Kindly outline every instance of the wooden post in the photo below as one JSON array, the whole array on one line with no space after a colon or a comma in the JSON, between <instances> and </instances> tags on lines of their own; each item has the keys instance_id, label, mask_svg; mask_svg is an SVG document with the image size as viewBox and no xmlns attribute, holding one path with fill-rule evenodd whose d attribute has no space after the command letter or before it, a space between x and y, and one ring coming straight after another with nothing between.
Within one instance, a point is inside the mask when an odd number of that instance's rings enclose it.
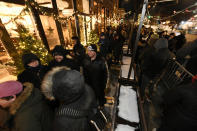
<instances>
[{"instance_id":1,"label":"wooden post","mask_svg":"<svg viewBox=\"0 0 197 131\"><path fill-rule=\"evenodd\" d=\"M87 27L86 23L87 25L86 20L86 16L84 16L84 23L85 35L85 41L87 45Z\"/></svg>"},{"instance_id":2,"label":"wooden post","mask_svg":"<svg viewBox=\"0 0 197 131\"><path fill-rule=\"evenodd\" d=\"M28 4L28 6L29 6L32 13L35 21L36 23L37 28L42 41L48 51L50 51L47 39L45 34L41 20L39 14L35 8L32 4L29 4L33 1L31 0L27 0L26 4Z\"/></svg>"},{"instance_id":3,"label":"wooden post","mask_svg":"<svg viewBox=\"0 0 197 131\"><path fill-rule=\"evenodd\" d=\"M100 34L102 31L102 4L100 2L100 19L101 17L100 21L101 19L100 28Z\"/></svg>"},{"instance_id":4,"label":"wooden post","mask_svg":"<svg viewBox=\"0 0 197 131\"><path fill-rule=\"evenodd\" d=\"M100 30L99 25L99 21L98 23L99 17L99 3L97 3L97 17L96 15L97 19L97 26L98 34L100 34L99 28Z\"/></svg>"},{"instance_id":5,"label":"wooden post","mask_svg":"<svg viewBox=\"0 0 197 131\"><path fill-rule=\"evenodd\" d=\"M65 42L63 34L62 29L61 23L54 17L57 29L60 42L63 47L65 46ZM52 0L53 10L54 8L55 15L59 16L59 14L57 6L56 0Z\"/></svg>"},{"instance_id":6,"label":"wooden post","mask_svg":"<svg viewBox=\"0 0 197 131\"><path fill-rule=\"evenodd\" d=\"M104 6L104 33L106 30L106 8Z\"/></svg>"},{"instance_id":7,"label":"wooden post","mask_svg":"<svg viewBox=\"0 0 197 131\"><path fill-rule=\"evenodd\" d=\"M18 55L17 56L17 51L10 37L8 32L7 31L5 27L2 23L1 18L0 20L0 39L10 57L12 57L14 61L15 59L16 61L15 57L16 59Z\"/></svg>"},{"instance_id":8,"label":"wooden post","mask_svg":"<svg viewBox=\"0 0 197 131\"><path fill-rule=\"evenodd\" d=\"M93 4L94 0L89 0L89 4L90 14L94 13L93 12ZM92 30L92 14L90 17L90 30Z\"/></svg>"},{"instance_id":9,"label":"wooden post","mask_svg":"<svg viewBox=\"0 0 197 131\"><path fill-rule=\"evenodd\" d=\"M80 32L79 19L77 15L78 14L75 14L75 18L76 32L78 37L80 38ZM72 1L74 12L77 12L77 1L76 0L72 0Z\"/></svg>"}]
</instances>

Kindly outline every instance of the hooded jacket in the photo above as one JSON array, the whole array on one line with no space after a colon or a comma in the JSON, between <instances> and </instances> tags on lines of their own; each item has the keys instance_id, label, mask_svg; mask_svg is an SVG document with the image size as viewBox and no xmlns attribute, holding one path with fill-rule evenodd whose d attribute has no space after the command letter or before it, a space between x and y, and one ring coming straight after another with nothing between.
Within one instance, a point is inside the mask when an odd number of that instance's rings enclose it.
<instances>
[{"instance_id":1,"label":"hooded jacket","mask_svg":"<svg viewBox=\"0 0 197 131\"><path fill-rule=\"evenodd\" d=\"M65 49L61 46L60 45L56 45L54 49L52 50L52 54L53 56L58 55L63 56L63 60L61 62L57 62L55 59L50 62L49 63L47 71L48 69L48 71L55 67L67 66L68 67L74 70L78 70L78 71L80 70L78 65L71 59L66 58L66 54L67 54Z\"/></svg>"},{"instance_id":2,"label":"hooded jacket","mask_svg":"<svg viewBox=\"0 0 197 131\"><path fill-rule=\"evenodd\" d=\"M29 82L33 84L34 86L35 87L40 89L40 86L43 78L46 73L46 67L42 65L41 64L40 59L35 55L31 53L27 54L24 54L22 58L23 63L25 70L17 76L18 81L20 81L22 83ZM33 60L38 60L39 64L39 66L37 67L31 67L27 65Z\"/></svg>"},{"instance_id":3,"label":"hooded jacket","mask_svg":"<svg viewBox=\"0 0 197 131\"><path fill-rule=\"evenodd\" d=\"M64 67L59 67L55 68L47 74L43 82L42 86L42 90L45 96L50 100L56 100L60 101L60 106L56 108L56 113L54 121L54 131L91 131L89 127L89 123L86 116L80 117L73 117L72 114L68 109L81 110L90 110L96 106L95 103L95 98L94 93L90 87L86 85L85 84L83 79L81 75L79 76L80 73L76 71L72 71L68 68ZM70 116L64 115L57 115L62 111L67 114L70 114Z\"/></svg>"},{"instance_id":4,"label":"hooded jacket","mask_svg":"<svg viewBox=\"0 0 197 131\"><path fill-rule=\"evenodd\" d=\"M24 90L16 99L7 112L3 112L5 117L5 113L9 113L7 115L7 119L8 120L4 119L5 121L1 123L10 123L8 124L11 131L51 131L51 127L53 119L53 113L47 105L43 99L43 97L41 93L38 89L34 88L32 84L30 83L24 83L24 87L25 86Z\"/></svg>"}]
</instances>

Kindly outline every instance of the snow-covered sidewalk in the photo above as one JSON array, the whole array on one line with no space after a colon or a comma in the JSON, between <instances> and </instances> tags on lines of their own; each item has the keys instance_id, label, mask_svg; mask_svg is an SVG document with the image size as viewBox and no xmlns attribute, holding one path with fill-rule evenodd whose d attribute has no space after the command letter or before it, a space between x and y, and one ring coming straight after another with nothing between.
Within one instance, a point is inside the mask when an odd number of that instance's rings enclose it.
<instances>
[{"instance_id":1,"label":"snow-covered sidewalk","mask_svg":"<svg viewBox=\"0 0 197 131\"><path fill-rule=\"evenodd\" d=\"M137 99L137 95L136 91L132 89L132 86L125 86L121 85L120 88L119 101L118 110L119 108L118 116L130 122L140 123L138 122L140 121L139 118L138 106ZM129 68L130 68L131 57L123 56L123 65L121 65L121 77L126 78L128 77ZM127 125L119 124L118 125L115 131L133 131L136 129L133 127L131 127ZM132 69L130 80L134 78L134 70Z\"/></svg>"},{"instance_id":2,"label":"snow-covered sidewalk","mask_svg":"<svg viewBox=\"0 0 197 131\"><path fill-rule=\"evenodd\" d=\"M128 126L129 125L118 124L116 130L114 131L135 131L135 128Z\"/></svg>"},{"instance_id":3,"label":"snow-covered sidewalk","mask_svg":"<svg viewBox=\"0 0 197 131\"><path fill-rule=\"evenodd\" d=\"M129 68L130 68L131 57L123 56L123 65L121 65L121 77L126 78L128 77ZM131 74L130 79L133 79L134 77L134 73L133 68Z\"/></svg>"},{"instance_id":4,"label":"snow-covered sidewalk","mask_svg":"<svg viewBox=\"0 0 197 131\"><path fill-rule=\"evenodd\" d=\"M139 123L139 115L138 111L137 98L136 91L135 91L130 87L125 86L121 86L120 89L119 104L118 106L119 110L118 114L120 117L125 119L131 122L134 122Z\"/></svg>"}]
</instances>

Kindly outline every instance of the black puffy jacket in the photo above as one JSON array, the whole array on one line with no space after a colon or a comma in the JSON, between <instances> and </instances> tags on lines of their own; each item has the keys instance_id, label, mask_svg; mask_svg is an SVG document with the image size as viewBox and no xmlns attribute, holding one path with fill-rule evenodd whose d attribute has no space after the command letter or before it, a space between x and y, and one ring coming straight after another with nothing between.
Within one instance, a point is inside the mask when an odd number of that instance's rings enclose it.
<instances>
[{"instance_id":1,"label":"black puffy jacket","mask_svg":"<svg viewBox=\"0 0 197 131\"><path fill-rule=\"evenodd\" d=\"M34 86L35 87L40 89L40 86L44 76L45 75L47 70L45 66L33 67L25 66L25 70L17 76L18 81L20 81L22 83L29 82L33 84Z\"/></svg>"},{"instance_id":2,"label":"black puffy jacket","mask_svg":"<svg viewBox=\"0 0 197 131\"><path fill-rule=\"evenodd\" d=\"M57 60L53 60L49 63L48 67L48 71L55 67L59 67L64 66L71 68L71 69L79 71L80 70L78 64L77 66L76 62L75 62L71 59L65 58L60 62L55 61Z\"/></svg>"},{"instance_id":3,"label":"black puffy jacket","mask_svg":"<svg viewBox=\"0 0 197 131\"><path fill-rule=\"evenodd\" d=\"M178 87L171 90L164 95L165 111L164 120L163 124L167 124L165 126L165 128L167 127L173 130L174 131L186 131L184 130L191 131L195 131L197 128L197 88L197 84L196 82L192 84L191 83L186 85L178 86Z\"/></svg>"},{"instance_id":4,"label":"black puffy jacket","mask_svg":"<svg viewBox=\"0 0 197 131\"><path fill-rule=\"evenodd\" d=\"M108 74L107 67L106 63L104 59L98 55L95 60L91 61L90 58L86 57L86 59L84 59L83 65L85 81L90 87L92 87L95 92L96 96L96 97L99 101L100 105L103 105L105 101L104 98L104 90L106 87L107 82L108 78Z\"/></svg>"}]
</instances>

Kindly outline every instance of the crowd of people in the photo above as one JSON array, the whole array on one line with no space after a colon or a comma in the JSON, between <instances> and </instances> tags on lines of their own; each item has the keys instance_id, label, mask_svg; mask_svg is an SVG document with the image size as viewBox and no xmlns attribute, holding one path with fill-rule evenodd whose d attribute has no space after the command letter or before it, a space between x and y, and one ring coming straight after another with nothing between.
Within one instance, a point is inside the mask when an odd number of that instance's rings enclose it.
<instances>
[{"instance_id":1,"label":"crowd of people","mask_svg":"<svg viewBox=\"0 0 197 131\"><path fill-rule=\"evenodd\" d=\"M183 67L195 76L197 73L197 58L197 40L189 43L186 40L185 35L183 32L176 36L175 33L169 33L165 31L154 32L153 29L149 28L142 27L141 37L139 41L136 55L135 60L139 74L140 79L139 80L140 94L142 98L142 103L147 102L152 103L154 108L156 107L154 116L150 120L150 116L147 110L145 114L147 123L152 123L149 121L153 121L158 124L154 124L156 125L157 131L183 131L188 130L193 131L197 129L197 115L195 110L197 107L196 98L197 94L196 89L197 88L195 78L191 79L185 79L174 88L169 90L164 89L165 87L161 85L154 87L154 83L159 79L163 79L162 78L161 74L166 71L166 67L169 61L169 59L173 59L180 63L182 67ZM153 127L148 124L148 130L152 131ZM136 36L137 31L134 28L133 36ZM132 41L135 41L135 37L133 37ZM145 110L147 109L145 106ZM158 120L158 116L160 117Z\"/></svg>"},{"instance_id":2,"label":"crowd of people","mask_svg":"<svg viewBox=\"0 0 197 131\"><path fill-rule=\"evenodd\" d=\"M109 69L112 64L121 64L123 52L122 49L124 43L129 37L127 32L127 36L123 35L123 28L119 27L117 29L107 28L106 32L101 32L98 44L91 44L85 47L81 44L79 38L75 36L71 38L74 45L72 52L69 52L60 45L56 45L51 52L53 59L46 65L42 65L40 60L34 53L23 53L22 60L24 67L24 71L17 75L17 81L9 81L0 83L0 130L7 131L13 130L22 131L79 131L94 131L88 121L89 117L95 114L95 109L103 109L106 102L105 94L105 90L109 83ZM140 95L142 99L142 104L146 101L154 103L154 100L159 100L154 95L156 91L151 85L161 74L164 70L167 64L169 59L174 58L192 74L197 75L197 41L187 43L184 33L177 35L163 31L156 32L149 28L143 26L138 44L136 55L134 59L139 75L139 79ZM197 128L196 124L197 120L196 108L197 108L196 98L197 94L195 76L193 80L185 80L170 91L166 91L162 97L164 101L155 106L165 105L161 107L163 112L158 131L179 131L188 130L192 131ZM135 40L137 33L137 28L134 28L131 39L128 44L130 52L134 47ZM82 111L89 111L86 115L79 113Z\"/></svg>"},{"instance_id":3,"label":"crowd of people","mask_svg":"<svg viewBox=\"0 0 197 131\"><path fill-rule=\"evenodd\" d=\"M46 65L42 65L40 60L37 55L30 52L23 54L22 59L24 70L17 77L17 81L7 81L0 84L0 130L5 131L9 131L13 130L20 131L91 131L95 130L90 124L88 120L90 116L92 116L96 113L95 110L99 109L103 109L106 102L105 94L105 90L108 84L109 76L108 64L112 61L110 56L108 55L114 53L116 63L120 61L121 53L120 53L124 40L120 40L121 36L117 32L109 34L109 28L107 33L101 33L98 45L94 44L90 44L89 46L85 47L81 44L79 38L75 36L71 38L74 45L72 52L69 52L60 45L56 45L51 52L53 59ZM85 111L89 113L85 115L80 114L80 111Z\"/></svg>"}]
</instances>

